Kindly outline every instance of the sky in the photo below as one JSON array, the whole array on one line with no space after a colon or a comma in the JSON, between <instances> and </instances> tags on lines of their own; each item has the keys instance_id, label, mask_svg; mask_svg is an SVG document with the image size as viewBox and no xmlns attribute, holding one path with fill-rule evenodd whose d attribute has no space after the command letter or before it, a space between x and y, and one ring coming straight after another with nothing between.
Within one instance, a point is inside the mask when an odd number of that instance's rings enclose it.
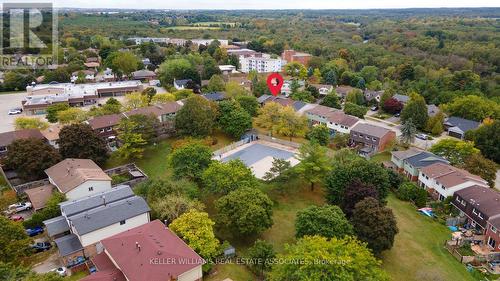
<instances>
[{"instance_id":1,"label":"sky","mask_svg":"<svg viewBox=\"0 0 500 281\"><path fill-rule=\"evenodd\" d=\"M139 0L53 0L56 7L95 8L114 8L137 9L372 9L377 8L381 9L388 8L426 8L449 7L500 7L500 0L391 0ZM45 0L23 1L24 2L47 2ZM15 2L19 0L0 0L0 2Z\"/></svg>"}]
</instances>

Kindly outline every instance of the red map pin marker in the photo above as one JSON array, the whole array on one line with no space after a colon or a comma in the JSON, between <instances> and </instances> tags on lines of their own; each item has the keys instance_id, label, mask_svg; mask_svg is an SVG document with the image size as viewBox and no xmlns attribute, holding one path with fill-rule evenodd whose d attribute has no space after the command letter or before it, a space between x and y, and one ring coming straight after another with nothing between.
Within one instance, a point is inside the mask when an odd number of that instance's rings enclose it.
<instances>
[{"instance_id":1,"label":"red map pin marker","mask_svg":"<svg viewBox=\"0 0 500 281\"><path fill-rule=\"evenodd\" d=\"M283 85L284 81L283 77L279 74L277 73L271 73L267 78L267 84L269 89L274 96L278 95L280 92Z\"/></svg>"}]
</instances>

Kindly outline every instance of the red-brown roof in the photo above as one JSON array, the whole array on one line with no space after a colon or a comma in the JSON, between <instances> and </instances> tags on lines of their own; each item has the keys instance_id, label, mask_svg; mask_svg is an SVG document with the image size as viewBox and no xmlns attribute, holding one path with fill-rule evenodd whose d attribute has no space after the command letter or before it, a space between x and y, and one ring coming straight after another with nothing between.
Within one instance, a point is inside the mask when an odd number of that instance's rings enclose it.
<instances>
[{"instance_id":1,"label":"red-brown roof","mask_svg":"<svg viewBox=\"0 0 500 281\"><path fill-rule=\"evenodd\" d=\"M421 172L427 176L436 180L444 186L448 188L471 181L483 185L487 185L487 182L479 176L474 175L467 171L444 163L435 163L421 169Z\"/></svg>"},{"instance_id":2,"label":"red-brown roof","mask_svg":"<svg viewBox=\"0 0 500 281\"><path fill-rule=\"evenodd\" d=\"M44 208L47 202L51 196L54 188L55 187L51 184L41 186L25 190L25 192L27 195L35 211Z\"/></svg>"},{"instance_id":3,"label":"red-brown roof","mask_svg":"<svg viewBox=\"0 0 500 281\"><path fill-rule=\"evenodd\" d=\"M109 257L121 270L125 276L130 281L140 281L144 280L153 281L161 281L175 279L182 274L195 268L205 263L203 259L162 223L158 219L140 226L126 231L101 241Z\"/></svg>"},{"instance_id":4,"label":"red-brown roof","mask_svg":"<svg viewBox=\"0 0 500 281\"><path fill-rule=\"evenodd\" d=\"M88 120L89 125L94 129L94 130L104 128L115 126L119 124L120 120L124 117L123 114L112 114L108 115L98 116Z\"/></svg>"},{"instance_id":5,"label":"red-brown roof","mask_svg":"<svg viewBox=\"0 0 500 281\"><path fill-rule=\"evenodd\" d=\"M350 127L356 124L359 120L357 117L346 114L342 111L337 109L321 105L317 105L317 106L311 109L306 111L307 113L319 116L326 119L330 122L339 124L344 125Z\"/></svg>"},{"instance_id":6,"label":"red-brown roof","mask_svg":"<svg viewBox=\"0 0 500 281\"><path fill-rule=\"evenodd\" d=\"M88 180L107 181L111 181L111 179L99 166L89 159L78 159L68 158L45 170L45 172L56 186L62 193L66 193L81 185Z\"/></svg>"},{"instance_id":7,"label":"red-brown roof","mask_svg":"<svg viewBox=\"0 0 500 281\"><path fill-rule=\"evenodd\" d=\"M152 114L156 116L160 116L165 114L169 114L177 112L181 107L177 102L169 102L165 103L162 103L150 106L138 108L132 110L125 113L123 113L127 116L131 116L134 115L141 114L145 115Z\"/></svg>"},{"instance_id":8,"label":"red-brown roof","mask_svg":"<svg viewBox=\"0 0 500 281\"><path fill-rule=\"evenodd\" d=\"M0 146L7 146L9 145L16 140L21 139L33 138L40 139L44 139L44 137L38 129L24 129L22 130L12 131L1 133L0 134Z\"/></svg>"},{"instance_id":9,"label":"red-brown roof","mask_svg":"<svg viewBox=\"0 0 500 281\"><path fill-rule=\"evenodd\" d=\"M91 259L99 272L94 273L80 280L83 281L126 281L126 279L122 272L117 268L115 266L104 251Z\"/></svg>"}]
</instances>

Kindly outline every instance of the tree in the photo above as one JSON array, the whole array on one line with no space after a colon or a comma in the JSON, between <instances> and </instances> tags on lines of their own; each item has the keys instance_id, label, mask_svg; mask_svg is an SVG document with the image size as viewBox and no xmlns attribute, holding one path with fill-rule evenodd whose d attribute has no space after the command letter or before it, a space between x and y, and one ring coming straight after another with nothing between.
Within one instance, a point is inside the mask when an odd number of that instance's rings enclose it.
<instances>
[{"instance_id":1,"label":"tree","mask_svg":"<svg viewBox=\"0 0 500 281\"><path fill-rule=\"evenodd\" d=\"M195 183L185 179L161 179L149 179L140 183L134 187L134 192L139 195L145 198L149 204L154 205L157 201L161 201L165 198L172 195L179 196L184 196L189 199L193 200L199 197L199 189Z\"/></svg>"},{"instance_id":2,"label":"tree","mask_svg":"<svg viewBox=\"0 0 500 281\"><path fill-rule=\"evenodd\" d=\"M441 135L441 134L444 130L443 121L444 123L444 114L440 111L434 116L430 117L427 121L425 128L425 131L437 136Z\"/></svg>"},{"instance_id":3,"label":"tree","mask_svg":"<svg viewBox=\"0 0 500 281\"><path fill-rule=\"evenodd\" d=\"M207 90L209 92L215 92L224 91L225 89L225 83L221 75L212 75L208 83Z\"/></svg>"},{"instance_id":4,"label":"tree","mask_svg":"<svg viewBox=\"0 0 500 281\"><path fill-rule=\"evenodd\" d=\"M225 92L227 97L231 97L236 98L243 96L244 97L250 97L255 98L254 96L250 96L250 92L238 83L233 81L229 81L225 86Z\"/></svg>"},{"instance_id":5,"label":"tree","mask_svg":"<svg viewBox=\"0 0 500 281\"><path fill-rule=\"evenodd\" d=\"M332 92L326 95L321 103L321 105L327 106L333 108L341 109L340 99L337 94L333 91Z\"/></svg>"},{"instance_id":6,"label":"tree","mask_svg":"<svg viewBox=\"0 0 500 281\"><path fill-rule=\"evenodd\" d=\"M221 101L219 104L219 118L218 123L220 128L226 133L230 135L235 138L239 139L246 131L252 128L252 119L250 115L236 102L232 100L227 101Z\"/></svg>"},{"instance_id":7,"label":"tree","mask_svg":"<svg viewBox=\"0 0 500 281\"><path fill-rule=\"evenodd\" d=\"M141 158L144 150L144 148L147 143L143 136L137 129L139 126L139 124L132 120L127 118L123 118L120 122L117 129L118 133L118 137L121 141L121 145L118 150L119 155L124 159L136 159Z\"/></svg>"},{"instance_id":8,"label":"tree","mask_svg":"<svg viewBox=\"0 0 500 281\"><path fill-rule=\"evenodd\" d=\"M415 140L415 136L417 132L417 130L413 122L414 121L410 118L403 123L402 122L401 131L401 140L404 144L409 145L409 144L414 142Z\"/></svg>"},{"instance_id":9,"label":"tree","mask_svg":"<svg viewBox=\"0 0 500 281\"><path fill-rule=\"evenodd\" d=\"M285 65L285 70L286 74L295 78L297 78L301 80L303 80L307 78L307 70L305 66L298 62L290 62Z\"/></svg>"},{"instance_id":10,"label":"tree","mask_svg":"<svg viewBox=\"0 0 500 281\"><path fill-rule=\"evenodd\" d=\"M195 137L201 137L209 135L212 131L215 124L215 120L217 115L217 110L215 105L204 98L200 96L191 96L185 101L184 105L177 113L175 119L175 125L178 132L182 135L189 135Z\"/></svg>"},{"instance_id":11,"label":"tree","mask_svg":"<svg viewBox=\"0 0 500 281\"><path fill-rule=\"evenodd\" d=\"M101 108L103 113L102 115L112 114L116 114L120 113L122 108L122 104L116 99L112 97L110 98L109 98Z\"/></svg>"},{"instance_id":12,"label":"tree","mask_svg":"<svg viewBox=\"0 0 500 281\"><path fill-rule=\"evenodd\" d=\"M38 118L24 117L17 117L14 121L14 125L16 130L29 129L37 129L42 130L46 129L50 126L47 122L43 121Z\"/></svg>"},{"instance_id":13,"label":"tree","mask_svg":"<svg viewBox=\"0 0 500 281\"><path fill-rule=\"evenodd\" d=\"M173 92L173 94L175 97L175 101L185 99L193 95L194 94L192 90L190 89L183 89L181 90L180 90Z\"/></svg>"},{"instance_id":14,"label":"tree","mask_svg":"<svg viewBox=\"0 0 500 281\"><path fill-rule=\"evenodd\" d=\"M57 118L60 124L76 124L81 123L87 119L87 115L85 111L79 108L72 107L65 110L59 111L57 113Z\"/></svg>"},{"instance_id":15,"label":"tree","mask_svg":"<svg viewBox=\"0 0 500 281\"><path fill-rule=\"evenodd\" d=\"M33 138L29 138L27 139L19 139L12 142L7 148L7 153L5 161L5 164L16 171L19 177L28 180L36 180L47 177L43 171L59 162L61 158L59 154L52 146L41 140Z\"/></svg>"},{"instance_id":16,"label":"tree","mask_svg":"<svg viewBox=\"0 0 500 281\"><path fill-rule=\"evenodd\" d=\"M147 95L143 95L139 92L136 92L125 95L125 102L124 106L127 110L131 110L147 106L149 102L148 100L148 96Z\"/></svg>"},{"instance_id":17,"label":"tree","mask_svg":"<svg viewBox=\"0 0 500 281\"><path fill-rule=\"evenodd\" d=\"M311 141L316 142L323 146L327 146L329 144L330 138L330 130L325 126L327 125L320 124L313 127L312 128L307 135L307 138Z\"/></svg>"},{"instance_id":18,"label":"tree","mask_svg":"<svg viewBox=\"0 0 500 281\"><path fill-rule=\"evenodd\" d=\"M337 160L332 169L326 178L327 199L328 203L338 205L342 203L343 197L345 190L354 179L359 179L365 184L373 185L376 188L381 200L387 197L390 186L389 177L386 170L377 163L368 161L362 158L355 156L349 155L343 160Z\"/></svg>"},{"instance_id":19,"label":"tree","mask_svg":"<svg viewBox=\"0 0 500 281\"><path fill-rule=\"evenodd\" d=\"M332 205L325 205L323 206L310 206L304 209L298 211L295 225L297 238L301 238L306 235L311 236L317 235L328 238L336 237L337 238L341 238L345 236L353 235L354 231L351 225L342 211L338 206Z\"/></svg>"},{"instance_id":20,"label":"tree","mask_svg":"<svg viewBox=\"0 0 500 281\"><path fill-rule=\"evenodd\" d=\"M443 104L443 108L445 112L449 113L450 116L456 116L471 120L480 121L488 117L495 119L500 119L500 104L494 101L479 96L473 95L469 95L455 98L451 103Z\"/></svg>"},{"instance_id":21,"label":"tree","mask_svg":"<svg viewBox=\"0 0 500 281\"><path fill-rule=\"evenodd\" d=\"M120 52L119 55L115 56L112 60L111 65L112 70L116 73L120 74L124 74L125 76L129 77L132 72L138 69L139 63L139 59L132 53L127 51L125 52Z\"/></svg>"},{"instance_id":22,"label":"tree","mask_svg":"<svg viewBox=\"0 0 500 281\"><path fill-rule=\"evenodd\" d=\"M299 148L299 152L296 158L301 162L296 166L297 173L301 175L303 179L310 183L311 192L312 190L313 192L315 183L321 182L325 175L330 169L330 163L328 156L326 155L327 149L319 144L314 142L308 142L310 143L302 144Z\"/></svg>"},{"instance_id":23,"label":"tree","mask_svg":"<svg viewBox=\"0 0 500 281\"><path fill-rule=\"evenodd\" d=\"M157 93L156 89L152 87L148 87L142 91L141 94L141 95L146 96L148 101L148 105L150 104L152 99Z\"/></svg>"},{"instance_id":24,"label":"tree","mask_svg":"<svg viewBox=\"0 0 500 281\"><path fill-rule=\"evenodd\" d=\"M486 157L496 162L496 163L500 163L500 146L498 145L500 142L500 134L497 132L500 132L500 121L497 120L492 123L481 126L477 129L471 132L471 138L476 145Z\"/></svg>"},{"instance_id":25,"label":"tree","mask_svg":"<svg viewBox=\"0 0 500 281\"><path fill-rule=\"evenodd\" d=\"M350 136L351 135L338 132L333 136L332 143L334 147L334 148L338 149L342 148L347 147L348 144L350 139Z\"/></svg>"},{"instance_id":26,"label":"tree","mask_svg":"<svg viewBox=\"0 0 500 281\"><path fill-rule=\"evenodd\" d=\"M18 259L18 258L26 255L26 249L30 246L31 240L26 234L25 230L22 226L22 224L12 221L4 216L0 216L0 262L12 262Z\"/></svg>"},{"instance_id":27,"label":"tree","mask_svg":"<svg viewBox=\"0 0 500 281\"><path fill-rule=\"evenodd\" d=\"M367 107L358 105L353 103L347 102L346 102L344 106L344 113L358 117L364 119L364 114L365 116L368 110L368 108Z\"/></svg>"},{"instance_id":28,"label":"tree","mask_svg":"<svg viewBox=\"0 0 500 281\"><path fill-rule=\"evenodd\" d=\"M367 82L365 83L370 83L378 79L378 73L379 69L375 66L365 66L361 69L360 74L364 79Z\"/></svg>"},{"instance_id":29,"label":"tree","mask_svg":"<svg viewBox=\"0 0 500 281\"><path fill-rule=\"evenodd\" d=\"M320 236L307 236L299 240L294 244L285 246L285 253L278 254L276 258L282 262L274 264L269 276L269 281L285 281L289 280L300 281L318 280L327 281L350 281L354 280L379 281L390 280L384 271L380 268L381 262L374 257L364 244L351 237L345 237L341 239L335 238L328 239ZM339 262L340 259L349 262Z\"/></svg>"},{"instance_id":30,"label":"tree","mask_svg":"<svg viewBox=\"0 0 500 281\"><path fill-rule=\"evenodd\" d=\"M48 106L46 110L46 119L51 123L55 123L58 121L57 116L58 112L61 111L65 110L70 108L69 104L65 103L56 103Z\"/></svg>"},{"instance_id":31,"label":"tree","mask_svg":"<svg viewBox=\"0 0 500 281\"><path fill-rule=\"evenodd\" d=\"M160 126L159 121L154 114L133 114L128 117L128 120L132 121L133 126L131 126L133 133L139 133L144 140L149 143L157 136L156 128Z\"/></svg>"},{"instance_id":32,"label":"tree","mask_svg":"<svg viewBox=\"0 0 500 281\"><path fill-rule=\"evenodd\" d=\"M255 188L258 186L258 182L250 169L239 159L235 159L224 163L217 161L213 161L203 173L202 178L202 182L207 189L214 193L227 194L234 190L245 187Z\"/></svg>"},{"instance_id":33,"label":"tree","mask_svg":"<svg viewBox=\"0 0 500 281\"><path fill-rule=\"evenodd\" d=\"M279 121L276 125L276 133L289 137L291 142L293 137L300 137L304 136L307 130L307 117L297 114L293 108L289 106L283 107L281 112Z\"/></svg>"},{"instance_id":34,"label":"tree","mask_svg":"<svg viewBox=\"0 0 500 281\"><path fill-rule=\"evenodd\" d=\"M417 186L417 185L411 182L404 182L399 186L396 194L399 199L406 201L410 201L414 202L417 207L424 207L426 204L428 195L426 190Z\"/></svg>"},{"instance_id":35,"label":"tree","mask_svg":"<svg viewBox=\"0 0 500 281\"><path fill-rule=\"evenodd\" d=\"M354 89L347 94L346 98L346 102L352 103L358 105L358 106L362 106L366 104L365 98L363 93L362 91L358 89Z\"/></svg>"},{"instance_id":36,"label":"tree","mask_svg":"<svg viewBox=\"0 0 500 281\"><path fill-rule=\"evenodd\" d=\"M405 123L406 121L411 119L414 124L418 129L422 129L426 126L428 119L427 106L424 98L417 94L412 94L410 100L404 107L401 113L401 123Z\"/></svg>"},{"instance_id":37,"label":"tree","mask_svg":"<svg viewBox=\"0 0 500 281\"><path fill-rule=\"evenodd\" d=\"M105 141L99 137L89 124L71 124L73 125L64 126L59 133L59 151L63 158L68 158L91 159L95 162L100 165L104 164L109 157Z\"/></svg>"},{"instance_id":38,"label":"tree","mask_svg":"<svg viewBox=\"0 0 500 281\"><path fill-rule=\"evenodd\" d=\"M161 93L154 95L151 99L151 103L154 104L159 104L164 103L173 102L176 100L174 95L170 93Z\"/></svg>"},{"instance_id":39,"label":"tree","mask_svg":"<svg viewBox=\"0 0 500 281\"><path fill-rule=\"evenodd\" d=\"M176 219L183 214L191 210L203 211L204 205L200 202L196 200L190 200L187 196L179 194L171 194L160 198L152 203L151 206L154 216L159 219L163 221L171 222Z\"/></svg>"},{"instance_id":40,"label":"tree","mask_svg":"<svg viewBox=\"0 0 500 281\"><path fill-rule=\"evenodd\" d=\"M47 201L45 207L41 210L39 210L32 215L30 219L23 221L24 228L42 227L44 226L43 221L60 216L61 214L59 203L63 202L67 200L64 194L61 193L57 191L53 193Z\"/></svg>"},{"instance_id":41,"label":"tree","mask_svg":"<svg viewBox=\"0 0 500 281\"><path fill-rule=\"evenodd\" d=\"M378 192L376 188L371 184L364 184L360 179L355 178L344 190L340 206L343 211L348 218L351 217L354 210L356 204L361 201L368 197L371 197L377 199L379 198Z\"/></svg>"},{"instance_id":42,"label":"tree","mask_svg":"<svg viewBox=\"0 0 500 281\"><path fill-rule=\"evenodd\" d=\"M441 140L435 144L430 148L430 152L442 157L449 161L451 165L462 165L465 163L465 159L472 155L481 152L476 148L474 147L474 143L467 141L460 141L462 140L448 138Z\"/></svg>"},{"instance_id":43,"label":"tree","mask_svg":"<svg viewBox=\"0 0 500 281\"><path fill-rule=\"evenodd\" d=\"M487 159L479 153L474 153L476 154L469 155L464 161L463 165L460 166L466 170L473 174L481 176L484 180L488 181L489 186L492 188L495 186L495 182L497 169L497 164L491 160Z\"/></svg>"},{"instance_id":44,"label":"tree","mask_svg":"<svg viewBox=\"0 0 500 281\"><path fill-rule=\"evenodd\" d=\"M169 163L173 170L173 174L175 178L186 178L194 180L199 180L204 172L212 161L212 152L209 147L197 142L191 142L193 143L188 143L174 150L170 155L169 159Z\"/></svg>"},{"instance_id":45,"label":"tree","mask_svg":"<svg viewBox=\"0 0 500 281\"><path fill-rule=\"evenodd\" d=\"M384 111L393 114L400 112L403 108L403 104L394 98L391 97L384 102L383 103L382 102Z\"/></svg>"},{"instance_id":46,"label":"tree","mask_svg":"<svg viewBox=\"0 0 500 281\"><path fill-rule=\"evenodd\" d=\"M254 96L244 95L238 95L237 97L236 95L236 100L239 104L249 115L253 117L257 115L258 107L259 109L259 104L257 100ZM226 92L227 94L227 89Z\"/></svg>"},{"instance_id":47,"label":"tree","mask_svg":"<svg viewBox=\"0 0 500 281\"><path fill-rule=\"evenodd\" d=\"M259 126L272 132L276 130L277 125L281 118L281 113L283 108L280 104L273 102L263 104L265 105L258 110L258 115L255 119L256 124Z\"/></svg>"},{"instance_id":48,"label":"tree","mask_svg":"<svg viewBox=\"0 0 500 281\"><path fill-rule=\"evenodd\" d=\"M395 217L391 209L388 208L381 205L379 201L370 197L368 197L356 204L351 221L354 227L354 230L358 238L362 241L367 243L369 248L378 256L383 251L392 248L394 242L394 238L398 231Z\"/></svg>"},{"instance_id":49,"label":"tree","mask_svg":"<svg viewBox=\"0 0 500 281\"><path fill-rule=\"evenodd\" d=\"M256 81L256 82L252 84L252 93L255 97L259 97L263 95L272 95L267 85L266 81Z\"/></svg>"},{"instance_id":50,"label":"tree","mask_svg":"<svg viewBox=\"0 0 500 281\"><path fill-rule=\"evenodd\" d=\"M215 223L209 218L208 213L191 210L183 214L173 221L169 226L170 229L186 242L187 245L205 259L215 258L220 252L219 242L215 236L213 229Z\"/></svg>"},{"instance_id":51,"label":"tree","mask_svg":"<svg viewBox=\"0 0 500 281\"><path fill-rule=\"evenodd\" d=\"M192 65L190 61L184 58L175 59L167 60L160 65L158 72L158 77L160 81L163 86L172 85L174 80L187 79L192 79L199 82L199 75L196 70L194 66Z\"/></svg>"},{"instance_id":52,"label":"tree","mask_svg":"<svg viewBox=\"0 0 500 281\"><path fill-rule=\"evenodd\" d=\"M266 172L263 178L264 180L269 181L275 181L283 183L286 183L290 177L290 171L291 167L292 167L290 162L286 160L278 158L273 157L272 166L269 171Z\"/></svg>"},{"instance_id":53,"label":"tree","mask_svg":"<svg viewBox=\"0 0 500 281\"><path fill-rule=\"evenodd\" d=\"M256 240L253 246L248 249L246 256L246 258L253 261L258 261L253 263L249 263L249 267L257 274L263 278L264 273L270 271L272 267L271 262L275 257L276 255L272 245L264 240Z\"/></svg>"},{"instance_id":54,"label":"tree","mask_svg":"<svg viewBox=\"0 0 500 281\"><path fill-rule=\"evenodd\" d=\"M272 209L273 203L265 193L254 187L242 187L231 192L215 201L215 205L217 212L217 218L216 220L219 225L240 236L248 236L262 233L265 230L272 226L273 222L272 217L273 211Z\"/></svg>"}]
</instances>

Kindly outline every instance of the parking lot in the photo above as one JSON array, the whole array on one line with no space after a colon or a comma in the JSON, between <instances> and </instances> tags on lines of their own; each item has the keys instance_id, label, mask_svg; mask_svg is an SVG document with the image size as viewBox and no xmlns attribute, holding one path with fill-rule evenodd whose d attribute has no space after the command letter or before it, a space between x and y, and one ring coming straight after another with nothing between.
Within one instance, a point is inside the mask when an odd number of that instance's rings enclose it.
<instances>
[{"instance_id":1,"label":"parking lot","mask_svg":"<svg viewBox=\"0 0 500 281\"><path fill-rule=\"evenodd\" d=\"M13 108L17 108L21 107L21 103L24 98L27 94L24 92L18 92L20 93L4 94L0 94L0 120L1 118L0 127L0 133L14 130L14 119L20 116L25 116L24 114L14 115L8 115L9 110ZM39 117L41 116L36 116Z\"/></svg>"}]
</instances>

